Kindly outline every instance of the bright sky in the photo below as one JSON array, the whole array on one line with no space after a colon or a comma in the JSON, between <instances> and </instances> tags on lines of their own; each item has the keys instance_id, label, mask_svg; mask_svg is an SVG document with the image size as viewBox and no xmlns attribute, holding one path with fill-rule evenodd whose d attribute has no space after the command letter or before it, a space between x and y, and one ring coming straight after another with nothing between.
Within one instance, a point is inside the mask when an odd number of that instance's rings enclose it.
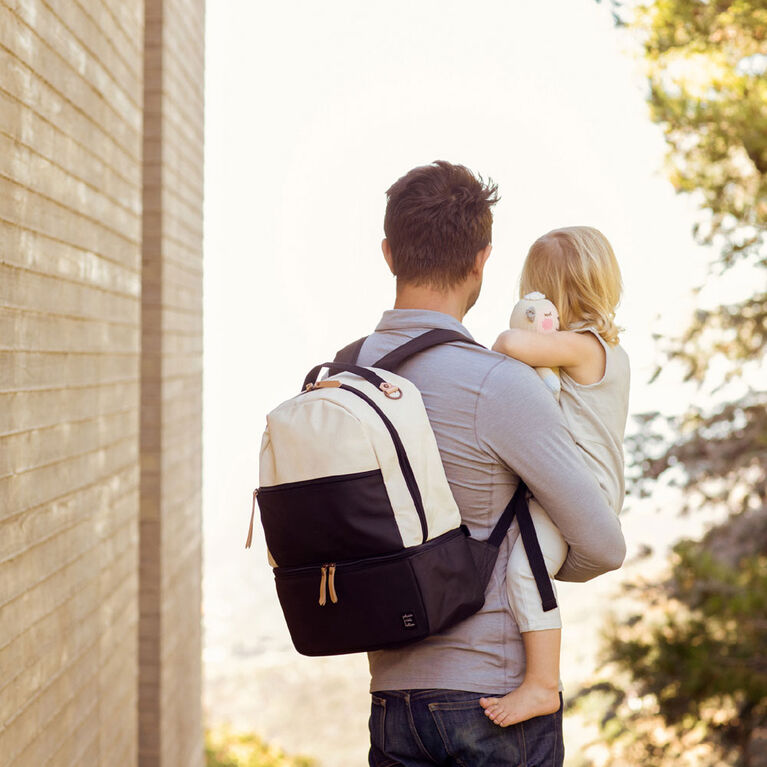
<instances>
[{"instance_id":1,"label":"bright sky","mask_svg":"<svg viewBox=\"0 0 767 767\"><path fill-rule=\"evenodd\" d=\"M243 550L252 490L258 483L258 453L267 410L298 391L306 372L351 340L370 332L394 298L394 283L380 253L386 188L412 167L440 159L461 163L497 181L503 198L495 210L493 246L481 297L464 322L480 343L490 344L505 325L517 294L518 273L530 243L551 228L576 224L596 225L611 241L623 270L625 294L617 319L627 329L621 339L632 360L632 410L681 409L690 393L669 379L647 387L656 360L652 332L682 330L693 306L691 290L703 280L710 255L692 241L695 201L675 195L663 172L665 145L660 129L650 122L644 98L645 81L622 33L614 29L608 10L592 0L479 1L430 0L261 2L228 0L207 4L206 87L204 483L206 657L229 658L224 648L248 638L260 653L289 646L272 587L258 524L253 550ZM306 673L321 667L289 653L282 661ZM628 515L626 523L653 537L643 516ZM339 679L347 677L346 660L337 662ZM354 686L364 693L364 668Z\"/></svg>"},{"instance_id":2,"label":"bright sky","mask_svg":"<svg viewBox=\"0 0 767 767\"><path fill-rule=\"evenodd\" d=\"M690 291L703 277L708 254L692 242L695 203L676 195L663 173L664 143L659 128L649 121L641 72L605 8L590 0L540 0L536 2L424 0L359 3L354 0L275 3L229 0L207 7L205 266L205 476L207 519L238 518L257 479L257 455L266 411L298 389L306 371L349 341L371 331L383 310L392 305L394 284L380 253L386 188L409 168L441 158L464 164L499 183L502 199L496 208L492 252L481 297L464 322L477 339L488 345L505 325L515 298L520 265L532 240L554 227L576 224L596 225L611 240L623 270L626 289L619 316L633 369L632 410L655 409L659 398L673 405L674 391L644 386L656 360L650 333L682 326L692 305Z\"/></svg>"}]
</instances>

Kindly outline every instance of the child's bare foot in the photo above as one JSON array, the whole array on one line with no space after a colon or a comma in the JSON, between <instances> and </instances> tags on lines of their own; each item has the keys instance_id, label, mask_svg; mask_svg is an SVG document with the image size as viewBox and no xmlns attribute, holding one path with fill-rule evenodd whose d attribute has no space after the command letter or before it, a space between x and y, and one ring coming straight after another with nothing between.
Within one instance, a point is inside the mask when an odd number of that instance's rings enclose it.
<instances>
[{"instance_id":1,"label":"child's bare foot","mask_svg":"<svg viewBox=\"0 0 767 767\"><path fill-rule=\"evenodd\" d=\"M501 698L481 698L480 703L485 710L485 714L497 725L504 727L538 716L555 713L560 707L559 693L557 689L536 685L526 680L521 686Z\"/></svg>"}]
</instances>

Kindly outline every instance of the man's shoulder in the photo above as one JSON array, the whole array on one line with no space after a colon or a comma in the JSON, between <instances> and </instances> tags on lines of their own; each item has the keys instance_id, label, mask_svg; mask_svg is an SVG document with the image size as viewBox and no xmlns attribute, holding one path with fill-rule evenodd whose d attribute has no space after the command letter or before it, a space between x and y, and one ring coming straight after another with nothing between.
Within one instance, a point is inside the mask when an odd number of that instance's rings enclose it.
<instances>
[{"instance_id":1,"label":"man's shoulder","mask_svg":"<svg viewBox=\"0 0 767 767\"><path fill-rule=\"evenodd\" d=\"M528 365L506 355L481 347L473 347L474 356L471 361L484 372L483 384L481 394L508 393L508 392L531 387L536 388L541 385L541 381L534 369ZM466 346L466 350L471 353L473 348Z\"/></svg>"},{"instance_id":2,"label":"man's shoulder","mask_svg":"<svg viewBox=\"0 0 767 767\"><path fill-rule=\"evenodd\" d=\"M492 399L501 398L516 400L520 398L525 399L532 393L547 391L541 380L533 368L517 360L484 347L466 343L457 342L440 346L434 358L437 367L452 379L467 382L479 397Z\"/></svg>"},{"instance_id":3,"label":"man's shoulder","mask_svg":"<svg viewBox=\"0 0 767 767\"><path fill-rule=\"evenodd\" d=\"M545 388L533 368L515 359L470 342L456 341L433 347L425 358L421 354L405 363L404 369L412 365L426 376L431 373L455 380L473 379L478 387L477 393L483 396L524 392L530 389ZM376 359L420 333L379 331L367 336L359 362L364 365L372 365Z\"/></svg>"}]
</instances>

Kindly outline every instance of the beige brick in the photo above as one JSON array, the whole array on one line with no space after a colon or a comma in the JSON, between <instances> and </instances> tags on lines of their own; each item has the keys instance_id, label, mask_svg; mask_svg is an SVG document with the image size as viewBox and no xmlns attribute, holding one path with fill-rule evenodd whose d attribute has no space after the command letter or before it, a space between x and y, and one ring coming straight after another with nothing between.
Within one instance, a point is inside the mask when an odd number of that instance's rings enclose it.
<instances>
[{"instance_id":1,"label":"beige brick","mask_svg":"<svg viewBox=\"0 0 767 767\"><path fill-rule=\"evenodd\" d=\"M138 188L141 182L138 135L126 146L119 143L104 127L94 120L91 115L75 106L46 80L47 72L41 73L18 58L12 52L0 47L0 71L4 72L3 85L4 92L55 126L64 126L63 131L86 146L90 146L94 154L112 168L116 169Z\"/></svg>"},{"instance_id":2,"label":"beige brick","mask_svg":"<svg viewBox=\"0 0 767 767\"><path fill-rule=\"evenodd\" d=\"M53 573L56 577L40 580L33 584L18 597L0 606L0 647L7 645L16 634L20 634L53 611L79 591L92 586L91 581L98 577L98 572L94 572L94 568L86 555L93 552L97 545L97 541L91 549L86 551L78 557L57 568Z\"/></svg>"},{"instance_id":3,"label":"beige brick","mask_svg":"<svg viewBox=\"0 0 767 767\"><path fill-rule=\"evenodd\" d=\"M38 239L39 248L28 245L21 229L20 234L18 248L10 247L10 251L21 253L28 264L22 263L21 257L16 267L8 263L0 266L0 298L3 304L17 308L46 309L55 316L65 316L81 318L108 318L116 322L138 325L140 302L140 282L137 275L103 259L93 258L87 252L55 247L42 247L42 239L29 232L31 239ZM44 272L46 260L50 261L49 270L60 272L52 275ZM61 272L75 270L83 273L70 276ZM4 229L0 224L0 238Z\"/></svg>"},{"instance_id":4,"label":"beige brick","mask_svg":"<svg viewBox=\"0 0 767 767\"><path fill-rule=\"evenodd\" d=\"M48 745L48 757L50 761L44 763L54 765L83 765L88 764L86 755L89 751L95 753L98 760L99 726L101 719L101 713L100 708L84 719L75 727L72 723L73 716L77 711L77 707L80 701L75 700L66 707L61 713L51 729L47 729L44 736L38 740ZM43 764L43 761L30 762L30 764ZM54 738L54 732L59 736Z\"/></svg>"},{"instance_id":5,"label":"beige brick","mask_svg":"<svg viewBox=\"0 0 767 767\"><path fill-rule=\"evenodd\" d=\"M137 419L135 406L127 410L78 421L69 421L0 438L0 476L7 474L26 472L45 467L68 457L71 453L71 444L87 445L93 450L113 443L115 433L130 436L136 436Z\"/></svg>"},{"instance_id":6,"label":"beige brick","mask_svg":"<svg viewBox=\"0 0 767 767\"><path fill-rule=\"evenodd\" d=\"M0 706L4 722L13 719L15 712L22 708L25 702L33 698L38 690L44 687L47 681L56 677L68 666L70 660L92 647L97 638L96 629L97 608L86 615L80 616L78 623L70 626L64 636L57 633L49 637L47 642L36 647L36 659L22 669L14 678L9 691L4 694Z\"/></svg>"},{"instance_id":7,"label":"beige brick","mask_svg":"<svg viewBox=\"0 0 767 767\"><path fill-rule=\"evenodd\" d=\"M61 564L73 561L90 553L96 555L94 548L98 543L93 534L91 519L85 517L71 527L27 549L10 561L4 563L4 577L0 583L0 604L5 604L17 598L38 584L43 582L61 570Z\"/></svg>"},{"instance_id":8,"label":"beige brick","mask_svg":"<svg viewBox=\"0 0 767 767\"><path fill-rule=\"evenodd\" d=\"M0 349L8 351L44 351L93 353L107 350L135 354L140 330L134 324L78 318L19 309L15 307L6 308L0 307Z\"/></svg>"},{"instance_id":9,"label":"beige brick","mask_svg":"<svg viewBox=\"0 0 767 767\"><path fill-rule=\"evenodd\" d=\"M14 179L15 183L28 191L49 199L70 210L86 213L88 218L97 221L114 231L137 238L140 226L140 215L134 200L132 205L116 200L105 194L98 188L71 173L60 164L62 158L66 162L68 151L55 162L44 155L7 136L0 134L0 174ZM70 143L71 147L77 152L77 147Z\"/></svg>"},{"instance_id":10,"label":"beige brick","mask_svg":"<svg viewBox=\"0 0 767 767\"><path fill-rule=\"evenodd\" d=\"M47 737L39 737L44 734L46 724L65 706L76 696L81 695L81 702L76 708L83 719L92 714L94 703L98 703L97 672L98 664L94 664L91 655L95 642L84 648L77 657L72 657L65 670L42 681L28 704L6 723L6 727L0 731L0 752L10 757L11 763L30 763L26 759L22 760L19 755L27 748L35 745L36 739L42 747L47 741Z\"/></svg>"},{"instance_id":11,"label":"beige brick","mask_svg":"<svg viewBox=\"0 0 767 767\"><path fill-rule=\"evenodd\" d=\"M6 390L27 390L33 388L49 388L55 386L77 386L92 385L99 381L112 382L124 381L135 379L138 362L138 353L110 354L93 354L22 351L6 352L0 351L0 380ZM195 368L192 364L185 368Z\"/></svg>"},{"instance_id":12,"label":"beige brick","mask_svg":"<svg viewBox=\"0 0 767 767\"><path fill-rule=\"evenodd\" d=\"M13 138L17 144L37 153L53 162L72 176L101 191L106 197L139 215L141 211L134 184L129 181L120 170L112 167L90 148L75 137L67 135L60 128L8 94L0 91L0 131Z\"/></svg>"},{"instance_id":13,"label":"beige brick","mask_svg":"<svg viewBox=\"0 0 767 767\"><path fill-rule=\"evenodd\" d=\"M138 401L138 379L132 378L127 381L93 386L42 389L30 391L0 392L0 435L8 434L67 422L61 415L66 412L66 418L72 421L78 421L101 414L106 415L123 410L127 404L133 403L136 410Z\"/></svg>"},{"instance_id":14,"label":"beige brick","mask_svg":"<svg viewBox=\"0 0 767 767\"><path fill-rule=\"evenodd\" d=\"M202 184L204 3L200 0L70 0L0 0L0 193L4 203L0 219L0 666L14 671L0 678L0 754L23 767L30 765L202 765L200 649L201 526Z\"/></svg>"},{"instance_id":15,"label":"beige brick","mask_svg":"<svg viewBox=\"0 0 767 767\"><path fill-rule=\"evenodd\" d=\"M141 109L141 91L137 86L141 81L141 49L121 33L114 19L99 2L87 2L84 7L77 2L51 4L60 21L66 27L89 54L125 92L131 94L132 100Z\"/></svg>"},{"instance_id":16,"label":"beige brick","mask_svg":"<svg viewBox=\"0 0 767 767\"><path fill-rule=\"evenodd\" d=\"M146 187L144 193L145 206L160 204L163 217L144 221L145 265L149 256L161 259L163 270L144 271L144 339L149 327L162 328L162 346L145 346L152 356L142 368L152 387L143 391L144 407L152 410L152 418L142 419L142 450L148 459L161 443L167 457L159 463L146 463L142 483L142 527L155 543L142 548L142 621L160 628L161 640L153 647L151 632L142 633L140 643L144 680L139 689L140 700L154 701L159 693L158 716L140 716L140 751L148 765L172 762L200 764L200 729L191 727L191 719L184 720L173 702L191 697L199 685L199 666L195 660L200 650L199 580L190 574L199 572L201 561L199 506L199 443L201 428L198 406L201 381L202 296L199 289L201 268L202 78L202 2L152 2L147 12L146 106L144 147Z\"/></svg>"},{"instance_id":17,"label":"beige brick","mask_svg":"<svg viewBox=\"0 0 767 767\"><path fill-rule=\"evenodd\" d=\"M54 536L74 525L84 514L84 509L104 508L113 509L116 519L126 515L135 515L135 506L138 483L137 471L135 465L129 465L122 473L112 478L115 484L127 488L126 494L122 498L112 491L107 483L99 483L79 488L71 494L33 508L15 511L0 519L0 563L17 556L24 551L49 537Z\"/></svg>"},{"instance_id":18,"label":"beige brick","mask_svg":"<svg viewBox=\"0 0 767 767\"><path fill-rule=\"evenodd\" d=\"M84 200L77 208L71 208L16 181L7 181L8 202L5 220L24 229L38 233L47 237L72 244L81 249L107 254L112 261L125 262L132 258L138 239L138 227L132 226L129 231L122 231L101 221L96 215L92 215Z\"/></svg>"},{"instance_id":19,"label":"beige brick","mask_svg":"<svg viewBox=\"0 0 767 767\"><path fill-rule=\"evenodd\" d=\"M4 43L18 61L35 71L45 72L45 78L54 89L111 135L123 146L137 146L140 140L141 120L141 106L126 99L119 99L119 90L110 102L103 94L110 90L103 70L88 59L86 52L67 35L66 30L42 2L17 4L15 12L0 5L0 25L4 30ZM19 14L28 15L33 14L32 27ZM52 39L53 48L48 42Z\"/></svg>"}]
</instances>

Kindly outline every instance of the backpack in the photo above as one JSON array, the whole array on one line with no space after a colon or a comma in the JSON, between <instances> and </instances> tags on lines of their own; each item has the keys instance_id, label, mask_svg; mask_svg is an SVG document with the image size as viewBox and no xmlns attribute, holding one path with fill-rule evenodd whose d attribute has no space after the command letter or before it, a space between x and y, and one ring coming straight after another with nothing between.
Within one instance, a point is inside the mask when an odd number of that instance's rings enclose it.
<instances>
[{"instance_id":1,"label":"backpack","mask_svg":"<svg viewBox=\"0 0 767 767\"><path fill-rule=\"evenodd\" d=\"M477 343L458 332L436 328L408 341L368 367L355 365L364 337L340 351L334 360L311 369L300 392L270 412L261 445L259 488L255 489L246 548L251 545L256 501L259 509L278 596L296 651L311 656L342 654L403 646L450 627L481 609L501 543L516 515L546 610L557 606L527 507L527 490L522 480L486 542L473 538L463 523L451 492L422 399L416 385L392 371L410 357L435 345L452 342ZM318 381L322 369L328 370L328 377Z\"/></svg>"}]
</instances>

